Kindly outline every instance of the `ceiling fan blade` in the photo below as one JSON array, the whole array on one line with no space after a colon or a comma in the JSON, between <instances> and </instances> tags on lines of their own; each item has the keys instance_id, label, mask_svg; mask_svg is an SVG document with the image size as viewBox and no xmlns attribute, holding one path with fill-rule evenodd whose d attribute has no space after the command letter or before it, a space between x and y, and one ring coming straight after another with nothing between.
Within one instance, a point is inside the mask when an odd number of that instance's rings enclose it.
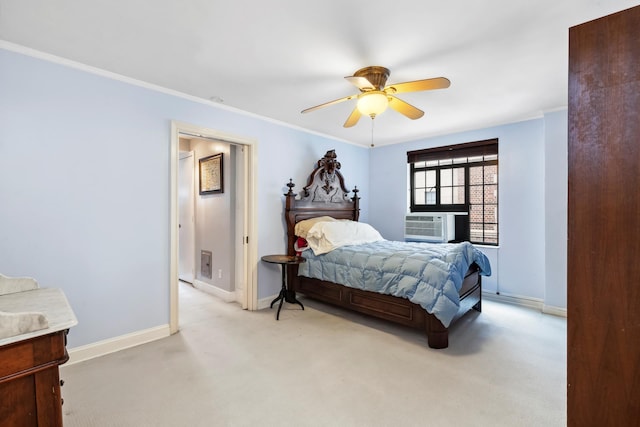
<instances>
[{"instance_id":1,"label":"ceiling fan blade","mask_svg":"<svg viewBox=\"0 0 640 427\"><path fill-rule=\"evenodd\" d=\"M346 76L345 79L347 80L352 84L357 87L361 90L373 90L376 88L375 87L367 78L359 76Z\"/></svg>"},{"instance_id":2,"label":"ceiling fan blade","mask_svg":"<svg viewBox=\"0 0 640 427\"><path fill-rule=\"evenodd\" d=\"M359 120L362 115L358 109L357 107L356 107L345 122L343 126L346 127L351 127L355 125Z\"/></svg>"},{"instance_id":3,"label":"ceiling fan blade","mask_svg":"<svg viewBox=\"0 0 640 427\"><path fill-rule=\"evenodd\" d=\"M448 88L450 86L450 82L447 78L441 77L436 78L426 79L421 80L399 83L389 85L383 90L389 94L403 93L438 89Z\"/></svg>"},{"instance_id":4,"label":"ceiling fan blade","mask_svg":"<svg viewBox=\"0 0 640 427\"><path fill-rule=\"evenodd\" d=\"M389 96L389 107L404 115L409 118L413 120L420 118L424 115L423 111L400 99L393 96Z\"/></svg>"},{"instance_id":5,"label":"ceiling fan blade","mask_svg":"<svg viewBox=\"0 0 640 427\"><path fill-rule=\"evenodd\" d=\"M301 113L307 113L313 111L332 105L342 102L357 98L357 94L327 102L313 107L311 107L301 111Z\"/></svg>"}]
</instances>

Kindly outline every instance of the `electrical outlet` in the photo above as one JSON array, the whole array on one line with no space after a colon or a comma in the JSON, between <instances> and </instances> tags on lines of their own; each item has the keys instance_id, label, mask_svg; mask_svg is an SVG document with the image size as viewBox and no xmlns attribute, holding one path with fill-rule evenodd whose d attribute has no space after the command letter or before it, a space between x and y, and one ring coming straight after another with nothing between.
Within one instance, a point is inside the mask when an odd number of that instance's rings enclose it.
<instances>
[{"instance_id":1,"label":"electrical outlet","mask_svg":"<svg viewBox=\"0 0 640 427\"><path fill-rule=\"evenodd\" d=\"M218 272L218 278L222 278L222 269L219 269Z\"/></svg>"}]
</instances>

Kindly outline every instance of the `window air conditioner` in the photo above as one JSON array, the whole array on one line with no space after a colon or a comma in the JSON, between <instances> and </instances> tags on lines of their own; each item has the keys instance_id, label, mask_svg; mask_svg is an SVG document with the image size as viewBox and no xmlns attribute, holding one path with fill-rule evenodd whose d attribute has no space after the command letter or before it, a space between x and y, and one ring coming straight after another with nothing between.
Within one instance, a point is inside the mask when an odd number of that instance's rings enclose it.
<instances>
[{"instance_id":1,"label":"window air conditioner","mask_svg":"<svg viewBox=\"0 0 640 427\"><path fill-rule=\"evenodd\" d=\"M421 213L407 213L405 217L405 241L420 242L447 242L455 239L455 215L438 213Z\"/></svg>"}]
</instances>

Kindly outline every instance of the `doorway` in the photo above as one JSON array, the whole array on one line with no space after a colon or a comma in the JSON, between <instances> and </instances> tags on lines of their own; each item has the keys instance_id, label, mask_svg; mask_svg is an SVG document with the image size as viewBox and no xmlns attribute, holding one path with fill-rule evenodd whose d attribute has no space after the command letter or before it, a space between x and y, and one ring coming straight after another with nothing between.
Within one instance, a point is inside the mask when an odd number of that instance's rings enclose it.
<instances>
[{"instance_id":1,"label":"doorway","mask_svg":"<svg viewBox=\"0 0 640 427\"><path fill-rule=\"evenodd\" d=\"M229 167L234 169L235 197L234 211L236 235L238 236L231 248L235 255L236 262L234 267L237 300L244 309L253 310L257 309L257 282L256 277L257 239L252 237L257 235L256 230L255 208L256 168L256 140L231 135L210 129L173 121L171 128L171 191L170 234L171 238L170 289L170 333L176 333L179 329L178 320L179 316L178 287L180 265L179 248L180 233L179 184L180 179L179 141L181 136L229 143L242 152ZM193 181L195 194L198 179L197 175ZM194 166L193 171L197 170L195 157L193 157Z\"/></svg>"}]
</instances>

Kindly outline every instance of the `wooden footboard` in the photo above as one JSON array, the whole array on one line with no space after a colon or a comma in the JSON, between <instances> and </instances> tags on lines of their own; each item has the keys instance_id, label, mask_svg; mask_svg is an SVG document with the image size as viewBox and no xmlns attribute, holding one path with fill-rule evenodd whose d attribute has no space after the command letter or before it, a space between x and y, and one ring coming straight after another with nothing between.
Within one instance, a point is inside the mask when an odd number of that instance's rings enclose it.
<instances>
[{"instance_id":1,"label":"wooden footboard","mask_svg":"<svg viewBox=\"0 0 640 427\"><path fill-rule=\"evenodd\" d=\"M434 316L425 311L422 307L403 298L366 291L320 280L297 275L297 266L290 266L292 269L289 284L290 288L308 297L348 309L407 326L425 330L429 347L437 349L448 347L448 329ZM460 297L460 308L454 321L463 315L472 308L481 311L481 277L475 263L467 274L461 288Z\"/></svg>"}]
</instances>

